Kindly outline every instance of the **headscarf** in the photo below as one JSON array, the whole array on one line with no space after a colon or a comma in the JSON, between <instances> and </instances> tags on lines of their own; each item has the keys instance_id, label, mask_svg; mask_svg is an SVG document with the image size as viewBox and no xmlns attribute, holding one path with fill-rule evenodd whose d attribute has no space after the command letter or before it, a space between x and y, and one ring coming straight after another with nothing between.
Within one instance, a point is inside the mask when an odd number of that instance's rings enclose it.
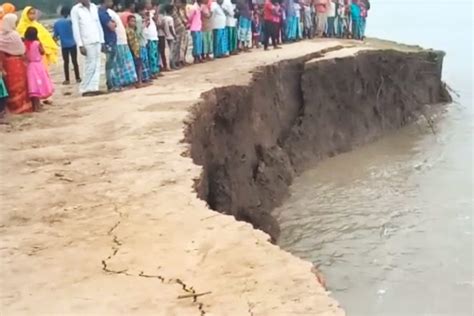
<instances>
[{"instance_id":1,"label":"headscarf","mask_svg":"<svg viewBox=\"0 0 474 316\"><path fill-rule=\"evenodd\" d=\"M28 16L29 11L35 8L28 6L23 10L17 29L17 31L23 38L28 27L35 27L38 32L38 37L44 49L45 53L45 61L46 65L50 65L56 63L58 58L59 48L57 44L54 40L52 36L49 32L43 25L36 21L31 21Z\"/></svg>"},{"instance_id":2,"label":"headscarf","mask_svg":"<svg viewBox=\"0 0 474 316\"><path fill-rule=\"evenodd\" d=\"M129 16L133 15L134 14L128 11L125 11L120 14L120 17L124 26L124 27L128 27L128 20Z\"/></svg>"},{"instance_id":3,"label":"headscarf","mask_svg":"<svg viewBox=\"0 0 474 316\"><path fill-rule=\"evenodd\" d=\"M16 22L18 18L15 14L10 13L3 16L2 30L0 32L0 51L14 56L23 55L25 52L25 48L20 36L15 29Z\"/></svg>"},{"instance_id":4,"label":"headscarf","mask_svg":"<svg viewBox=\"0 0 474 316\"><path fill-rule=\"evenodd\" d=\"M0 12L0 19L2 19L6 14L13 13L17 10L16 9L14 5L10 3L5 3L1 5Z\"/></svg>"}]
</instances>

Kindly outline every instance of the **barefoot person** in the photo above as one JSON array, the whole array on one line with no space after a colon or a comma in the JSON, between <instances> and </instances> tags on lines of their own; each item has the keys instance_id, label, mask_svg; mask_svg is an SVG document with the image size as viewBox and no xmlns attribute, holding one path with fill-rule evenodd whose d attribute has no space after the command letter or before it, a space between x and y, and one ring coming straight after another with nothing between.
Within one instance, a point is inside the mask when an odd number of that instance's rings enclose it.
<instances>
[{"instance_id":1,"label":"barefoot person","mask_svg":"<svg viewBox=\"0 0 474 316\"><path fill-rule=\"evenodd\" d=\"M104 42L104 36L101 24L99 19L97 6L88 0L80 0L73 8L71 12L71 17L73 28L74 39L78 46L81 54L85 57L85 62L83 78L79 89L83 96L92 96L100 94L99 88L101 67L101 52Z\"/></svg>"},{"instance_id":2,"label":"barefoot person","mask_svg":"<svg viewBox=\"0 0 474 316\"><path fill-rule=\"evenodd\" d=\"M66 85L70 83L69 63L70 59L73 65L76 82L79 83L81 82L78 63L77 58L77 47L74 38L72 28L72 23L70 17L70 7L64 6L61 10L61 16L63 17L56 21L54 25L54 40L60 40L62 54L63 60L63 64L65 81L62 83Z\"/></svg>"},{"instance_id":3,"label":"barefoot person","mask_svg":"<svg viewBox=\"0 0 474 316\"><path fill-rule=\"evenodd\" d=\"M45 100L51 96L54 91L54 87L49 75L46 67L42 61L42 56L46 53L39 40L38 31L35 27L28 27L25 33L25 41L27 68L28 90L29 97L30 97L33 104L33 110L38 112L41 108L40 100Z\"/></svg>"},{"instance_id":4,"label":"barefoot person","mask_svg":"<svg viewBox=\"0 0 474 316\"><path fill-rule=\"evenodd\" d=\"M26 67L24 61L25 47L18 33L15 28L18 17L14 14L10 13L5 15L2 20L2 28L0 31L0 70L3 75L3 79L7 89L9 96L6 103L7 108L10 113L20 114L32 111L32 104L28 94Z\"/></svg>"}]
</instances>

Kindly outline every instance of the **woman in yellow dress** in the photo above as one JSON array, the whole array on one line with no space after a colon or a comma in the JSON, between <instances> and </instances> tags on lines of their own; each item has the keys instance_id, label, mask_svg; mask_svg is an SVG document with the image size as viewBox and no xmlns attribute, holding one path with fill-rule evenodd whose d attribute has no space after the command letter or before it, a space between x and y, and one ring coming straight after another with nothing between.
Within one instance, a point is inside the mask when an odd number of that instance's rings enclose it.
<instances>
[{"instance_id":1,"label":"woman in yellow dress","mask_svg":"<svg viewBox=\"0 0 474 316\"><path fill-rule=\"evenodd\" d=\"M37 11L34 7L26 6L23 11L20 20L18 24L17 30L21 37L24 37L26 31L28 27L35 27L37 30L39 39L43 47L45 52L43 60L46 66L48 66L57 62L59 52L59 48L57 44L54 40L50 32L41 24L37 20Z\"/></svg>"}]
</instances>

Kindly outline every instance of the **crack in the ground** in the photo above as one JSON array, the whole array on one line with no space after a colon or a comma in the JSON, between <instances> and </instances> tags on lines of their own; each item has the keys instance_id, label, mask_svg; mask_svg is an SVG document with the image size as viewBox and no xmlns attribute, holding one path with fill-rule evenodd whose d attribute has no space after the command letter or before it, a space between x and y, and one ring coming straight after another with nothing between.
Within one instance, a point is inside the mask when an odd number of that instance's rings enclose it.
<instances>
[{"instance_id":1,"label":"crack in the ground","mask_svg":"<svg viewBox=\"0 0 474 316\"><path fill-rule=\"evenodd\" d=\"M119 218L115 224L107 231L107 235L112 237L112 241L111 254L106 258L101 261L103 271L110 274L115 274L128 276L132 277L155 278L161 281L161 283L174 284L180 285L183 291L191 295L188 297L193 299L193 303L196 303L199 311L199 316L205 316L206 312L204 308L204 303L198 301L198 296L209 293L196 293L196 291L193 287L188 285L180 279L176 279L172 278L168 279L160 275L154 275L146 274L142 271L138 274L134 274L128 273L128 269L118 270L114 270L110 268L107 263L110 260L119 252L120 248L123 244L119 239L119 237L113 232L121 225L124 214L118 210L118 208L115 204L114 208L114 212L118 214Z\"/></svg>"}]
</instances>

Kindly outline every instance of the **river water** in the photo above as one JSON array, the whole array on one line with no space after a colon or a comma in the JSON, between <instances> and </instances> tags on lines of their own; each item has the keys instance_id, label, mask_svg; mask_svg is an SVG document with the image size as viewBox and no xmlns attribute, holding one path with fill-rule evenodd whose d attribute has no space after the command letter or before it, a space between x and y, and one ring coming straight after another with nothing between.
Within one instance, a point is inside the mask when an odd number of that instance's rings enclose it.
<instances>
[{"instance_id":1,"label":"river water","mask_svg":"<svg viewBox=\"0 0 474 316\"><path fill-rule=\"evenodd\" d=\"M299 177L291 187L292 196L276 213L283 228L279 246L298 256L315 263L325 275L330 290L350 315L392 315L396 316L427 315L474 315L473 264L473 129L473 48L473 5L471 0L434 1L430 0L373 0L368 25L370 35L447 51L444 69L444 79L459 94L435 122L435 135L425 122L421 121L392 134L377 142L324 161Z\"/></svg>"}]
</instances>

